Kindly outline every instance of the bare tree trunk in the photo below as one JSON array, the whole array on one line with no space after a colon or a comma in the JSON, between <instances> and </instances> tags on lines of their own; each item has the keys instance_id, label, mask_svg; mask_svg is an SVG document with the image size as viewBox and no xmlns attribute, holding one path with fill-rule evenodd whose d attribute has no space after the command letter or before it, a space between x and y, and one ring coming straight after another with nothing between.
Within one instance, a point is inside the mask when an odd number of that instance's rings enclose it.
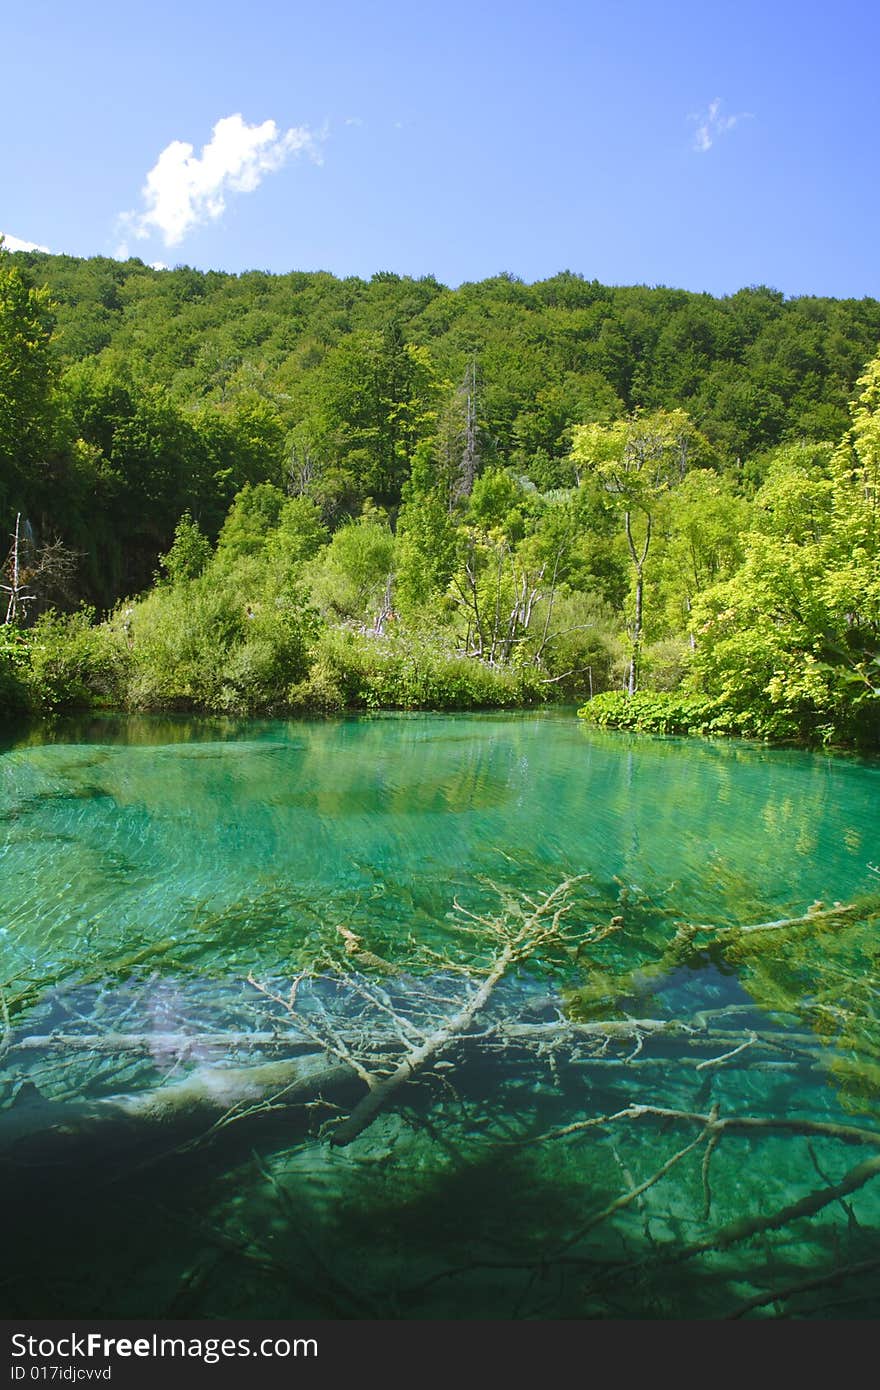
<instances>
[{"instance_id":1,"label":"bare tree trunk","mask_svg":"<svg viewBox=\"0 0 880 1390\"><path fill-rule=\"evenodd\" d=\"M24 592L26 586L21 583L21 538L20 534L21 516L20 511L16 517L15 530L12 537L13 545L7 564L11 566L10 577L13 583L0 586L10 595L5 620L6 625L15 623L19 615L19 608L35 598L34 594Z\"/></svg>"},{"instance_id":2,"label":"bare tree trunk","mask_svg":"<svg viewBox=\"0 0 880 1390\"><path fill-rule=\"evenodd\" d=\"M55 595L69 600L72 596L72 582L77 566L78 554L68 549L59 538L36 549L29 523L25 519L23 535L21 512L16 515L15 531L12 535L12 546L2 569L12 582L0 584L0 588L9 595L5 624L13 624L26 615L27 605L41 598L45 600Z\"/></svg>"},{"instance_id":3,"label":"bare tree trunk","mask_svg":"<svg viewBox=\"0 0 880 1390\"><path fill-rule=\"evenodd\" d=\"M482 657L484 642L483 622L480 610L475 566L469 557L465 562L464 571L467 582L467 592L456 577L455 583L464 607L468 614L468 631L465 648L465 655ZM473 640L474 650L471 652L471 612L473 616Z\"/></svg>"},{"instance_id":4,"label":"bare tree trunk","mask_svg":"<svg viewBox=\"0 0 880 1390\"><path fill-rule=\"evenodd\" d=\"M557 551L555 559L550 591L540 644L535 655L536 664L540 660L547 644L550 624L555 600L558 570L562 551L561 547ZM541 578L544 572L542 568Z\"/></svg>"},{"instance_id":5,"label":"bare tree trunk","mask_svg":"<svg viewBox=\"0 0 880 1390\"><path fill-rule=\"evenodd\" d=\"M627 684L627 692L630 697L637 691L638 666L642 632L643 612L644 565L650 545L652 524L650 514L646 514L646 533L641 555L637 552L632 532L632 514L628 509L625 514L625 530L628 544L636 573L635 612L632 633L632 649Z\"/></svg>"},{"instance_id":6,"label":"bare tree trunk","mask_svg":"<svg viewBox=\"0 0 880 1390\"><path fill-rule=\"evenodd\" d=\"M693 653L696 648L696 643L694 634L692 630L689 630L688 639L690 651ZM686 599L686 609L689 616L692 610L692 602L689 595Z\"/></svg>"},{"instance_id":7,"label":"bare tree trunk","mask_svg":"<svg viewBox=\"0 0 880 1390\"><path fill-rule=\"evenodd\" d=\"M367 635L380 637L384 635L387 622L394 615L393 604L393 573L388 573L385 588L380 608L372 628L367 630Z\"/></svg>"},{"instance_id":8,"label":"bare tree trunk","mask_svg":"<svg viewBox=\"0 0 880 1390\"><path fill-rule=\"evenodd\" d=\"M489 662L494 665L495 661L499 637L500 621L501 588L502 582L504 561L506 556L506 544L498 549L498 560L496 580L495 608Z\"/></svg>"},{"instance_id":9,"label":"bare tree trunk","mask_svg":"<svg viewBox=\"0 0 880 1390\"><path fill-rule=\"evenodd\" d=\"M642 626L643 596L643 573L641 567L638 567L636 577L635 611L632 635L632 648L628 678L628 695L633 696L637 687L637 672Z\"/></svg>"},{"instance_id":10,"label":"bare tree trunk","mask_svg":"<svg viewBox=\"0 0 880 1390\"><path fill-rule=\"evenodd\" d=\"M287 490L290 495L300 497L307 496L316 471L314 460L308 447L299 448L295 445L291 447L287 472Z\"/></svg>"}]
</instances>

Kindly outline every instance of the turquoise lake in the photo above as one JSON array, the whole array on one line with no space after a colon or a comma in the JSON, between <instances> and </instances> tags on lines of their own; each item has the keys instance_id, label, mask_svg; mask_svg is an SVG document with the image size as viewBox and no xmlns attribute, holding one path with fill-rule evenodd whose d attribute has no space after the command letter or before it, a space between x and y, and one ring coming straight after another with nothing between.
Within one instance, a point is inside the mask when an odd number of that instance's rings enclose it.
<instances>
[{"instance_id":1,"label":"turquoise lake","mask_svg":"<svg viewBox=\"0 0 880 1390\"><path fill-rule=\"evenodd\" d=\"M880 1154L880 1027L877 1022L880 762L735 742L653 738L593 731L568 712L474 715L392 715L308 722L97 717L10 735L0 747L0 1153L7 1226L20 1245L17 1277L0 1284L7 1316L584 1318L875 1315L880 1284L880 1185L852 1171ZM329 1142L362 1086L292 1104L282 1091L206 1125L188 1098L225 1068L252 1068L287 1056L271 1031L308 1025L295 1051L379 1066L473 997L524 910L570 879L558 941L542 939L500 982L488 1004L347 1148Z\"/></svg>"}]
</instances>

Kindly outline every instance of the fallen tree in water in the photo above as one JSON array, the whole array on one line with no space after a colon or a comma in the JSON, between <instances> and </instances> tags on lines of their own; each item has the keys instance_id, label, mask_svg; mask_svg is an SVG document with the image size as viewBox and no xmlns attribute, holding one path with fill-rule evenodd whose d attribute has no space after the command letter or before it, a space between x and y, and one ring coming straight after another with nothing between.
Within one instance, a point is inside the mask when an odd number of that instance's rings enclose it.
<instances>
[{"instance_id":1,"label":"fallen tree in water","mask_svg":"<svg viewBox=\"0 0 880 1390\"><path fill-rule=\"evenodd\" d=\"M638 1297L659 1299L673 1271L695 1265L731 1280L730 1316L759 1315L768 1308L801 1308L879 1268L868 1247L878 1224L870 1192L880 1171L880 1131L871 1120L807 1109L802 1097L837 1094L850 1109L873 1115L880 1036L870 978L853 966L877 916L878 903L837 904L743 926L672 924L655 956L633 966L625 913L602 915L571 878L546 894L525 898L504 891L497 914L455 907L460 953L420 954L409 971L373 952L348 927L340 931L344 949L290 980L252 977L234 987L203 987L196 1007L185 976L173 986L156 972L124 994L61 995L45 1006L0 1010L7 1104L0 1108L0 1163L14 1170L17 1187L50 1165L88 1182L127 1180L142 1169L171 1163L175 1187L186 1153L198 1178L207 1146L227 1158L261 1145L256 1174L290 1230L303 1240L302 1205L308 1190L286 1176L281 1155L301 1154L354 1171L389 1164L395 1189L406 1181L413 1145L435 1142L467 1166L522 1153L552 1171L553 1155L565 1152L564 1172L580 1175L583 1208L556 1227L542 1214L538 1242L511 1222L487 1244L476 1229L466 1251L401 1278L395 1297L400 1308L423 1309L428 1289L468 1287L488 1274L538 1290L550 1276L569 1283L575 1316L639 1308ZM663 1005L662 981L704 961L709 953L735 962L752 997L684 1012ZM226 1259L281 1279L287 1267L267 1235L246 1233L232 1219L204 1237ZM582 1016L598 999L578 982L603 977L602 1016ZM150 990L171 991L177 1011L152 1005ZM334 1287L321 1246L312 1242L325 1284ZM302 1269L288 1276L302 1290Z\"/></svg>"},{"instance_id":2,"label":"fallen tree in water","mask_svg":"<svg viewBox=\"0 0 880 1390\"><path fill-rule=\"evenodd\" d=\"M355 1096L355 1104L329 1122L326 1131L334 1148L348 1146L387 1109L397 1107L420 1081L460 1076L491 1058L493 1066L531 1061L552 1072L564 1067L578 1071L674 1067L698 1074L741 1064L753 1070L826 1069L835 1061L827 1035L740 1005L701 1011L689 1018L632 1016L620 1009L637 979L658 978L707 942L760 953L764 941L787 927L829 930L876 914L877 904L816 904L805 914L738 927L679 925L657 963L616 974L616 1018L574 1018L560 995L542 997L551 1017L536 1019L531 995L505 994L501 987L520 970L555 953L576 960L622 931L625 918L569 923L581 878L568 878L544 896L519 898L498 888L502 909L494 915L475 913L455 902L455 930L473 945L483 967L444 958L432 973L407 974L366 949L360 937L343 927L344 955L327 970L299 973L288 987L248 976L256 1005L251 1026L89 1030L82 1026L30 1032L14 1031L6 1011L0 1045L13 1072L16 1103L0 1110L0 1157L40 1128L74 1136L96 1126L172 1125L195 1134L263 1108L276 1110ZM167 1076L127 1093L114 1093L90 1100L43 1095L39 1067L20 1070L25 1059L77 1056L130 1057L161 1063ZM865 1028L855 1049L866 1068L880 1055L877 1040Z\"/></svg>"},{"instance_id":3,"label":"fallen tree in water","mask_svg":"<svg viewBox=\"0 0 880 1390\"><path fill-rule=\"evenodd\" d=\"M131 1148L141 1154L162 1154L194 1139L201 1143L217 1126L279 1108L289 1112L325 1103L333 1108L352 1094L352 1075L346 1067L327 1066L316 1053L305 1059L261 1062L243 1066L198 1067L179 1080L129 1094L119 1094L90 1099L53 1099L28 1080L19 1085L12 1104L0 1112L0 1161L30 1165L54 1161L83 1145L108 1144L117 1152ZM34 1040L23 1039L25 1051ZM114 1051L119 1040L110 1040Z\"/></svg>"},{"instance_id":4,"label":"fallen tree in water","mask_svg":"<svg viewBox=\"0 0 880 1390\"><path fill-rule=\"evenodd\" d=\"M425 1073L446 1051L466 1037L489 1004L499 983L513 968L563 941L562 922L571 907L570 892L581 879L567 879L540 900L506 898L504 916L492 918L467 911L456 902L457 913L496 945L496 953L488 971L478 985L468 984L460 1005L418 1023L360 982L354 986L368 1003L391 1018L396 1038L405 1055L389 1074L363 1066L349 1047L341 1043L325 1016L312 1034L328 1051L351 1067L366 1085L366 1093L348 1117L332 1130L331 1143L340 1148L354 1141L392 1101L399 1089ZM285 1000L251 978L255 987L282 1006L302 1029L309 1027L296 1007L295 991ZM598 941L615 928L610 926L590 932L590 941Z\"/></svg>"}]
</instances>

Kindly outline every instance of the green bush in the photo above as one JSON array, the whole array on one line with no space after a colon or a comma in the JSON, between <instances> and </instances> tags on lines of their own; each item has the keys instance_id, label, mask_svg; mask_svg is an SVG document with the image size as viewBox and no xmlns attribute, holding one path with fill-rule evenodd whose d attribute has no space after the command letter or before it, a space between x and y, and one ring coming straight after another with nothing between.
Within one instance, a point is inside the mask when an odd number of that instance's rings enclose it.
<instances>
[{"instance_id":1,"label":"green bush","mask_svg":"<svg viewBox=\"0 0 880 1390\"><path fill-rule=\"evenodd\" d=\"M713 727L720 713L715 702L704 697L685 695L673 692L643 692L630 696L620 692L606 692L598 695L577 711L579 716L604 728L626 729L641 732L665 734L687 734L723 731ZM735 732L729 729L723 732Z\"/></svg>"},{"instance_id":2,"label":"green bush","mask_svg":"<svg viewBox=\"0 0 880 1390\"><path fill-rule=\"evenodd\" d=\"M574 701L582 698L590 691L604 691L611 685L616 651L614 614L597 595L572 592L563 587L555 595L552 610L548 613L548 599L537 603L529 639L515 649L526 663L539 652L550 693L544 698Z\"/></svg>"},{"instance_id":3,"label":"green bush","mask_svg":"<svg viewBox=\"0 0 880 1390\"><path fill-rule=\"evenodd\" d=\"M30 659L29 641L26 634L13 625L3 625L0 629L0 713L7 715L27 713L32 706L32 701L28 678Z\"/></svg>"},{"instance_id":4,"label":"green bush","mask_svg":"<svg viewBox=\"0 0 880 1390\"><path fill-rule=\"evenodd\" d=\"M26 678L32 707L44 713L91 706L113 707L124 703L131 655L120 634L108 625L96 625L94 610L83 608L75 613L64 615L51 611L43 615L27 634L28 669Z\"/></svg>"},{"instance_id":5,"label":"green bush","mask_svg":"<svg viewBox=\"0 0 880 1390\"><path fill-rule=\"evenodd\" d=\"M537 703L554 697L554 691L533 668L493 667L472 658L460 657L437 641L400 634L383 637L364 636L345 629L329 629L322 634L308 678L289 691L291 708L314 709L364 708L369 709L457 709L507 707Z\"/></svg>"},{"instance_id":6,"label":"green bush","mask_svg":"<svg viewBox=\"0 0 880 1390\"><path fill-rule=\"evenodd\" d=\"M809 720L802 712L797 714L784 706L776 707L765 705L754 708L739 708L723 698L678 692L641 691L631 696L618 692L606 692L597 696L578 710L579 716L601 727L660 734L732 735L769 741L828 742L841 739L841 728ZM847 741L869 743L870 737L853 728L844 732Z\"/></svg>"},{"instance_id":7,"label":"green bush","mask_svg":"<svg viewBox=\"0 0 880 1390\"><path fill-rule=\"evenodd\" d=\"M126 701L136 709L206 710L240 714L287 709L290 686L306 678L317 621L302 592L280 568L266 567L250 556L227 568L211 565L200 577L153 591L125 617L132 637L132 671Z\"/></svg>"}]
</instances>

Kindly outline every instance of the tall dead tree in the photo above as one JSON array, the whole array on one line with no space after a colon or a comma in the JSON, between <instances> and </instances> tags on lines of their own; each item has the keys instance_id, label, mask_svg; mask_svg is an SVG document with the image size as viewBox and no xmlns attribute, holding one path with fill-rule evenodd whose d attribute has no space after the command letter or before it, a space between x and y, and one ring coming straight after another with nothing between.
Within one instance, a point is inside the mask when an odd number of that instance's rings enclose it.
<instances>
[{"instance_id":1,"label":"tall dead tree","mask_svg":"<svg viewBox=\"0 0 880 1390\"><path fill-rule=\"evenodd\" d=\"M43 600L58 598L69 600L72 595L72 584L79 557L59 539L39 547L35 545L32 529L26 519L23 523L20 511L16 517L15 529L11 536L12 544L3 567L3 572L8 582L0 583L0 588L9 595L4 624L15 625L27 616L28 605Z\"/></svg>"},{"instance_id":2,"label":"tall dead tree","mask_svg":"<svg viewBox=\"0 0 880 1390\"><path fill-rule=\"evenodd\" d=\"M27 586L21 582L20 542L21 534L21 514L17 513L15 528L12 538L12 547L5 568L11 582L0 587L9 594L9 598L5 620L6 625L16 623L20 609L23 609L27 602L35 598L35 595L25 593Z\"/></svg>"}]
</instances>

